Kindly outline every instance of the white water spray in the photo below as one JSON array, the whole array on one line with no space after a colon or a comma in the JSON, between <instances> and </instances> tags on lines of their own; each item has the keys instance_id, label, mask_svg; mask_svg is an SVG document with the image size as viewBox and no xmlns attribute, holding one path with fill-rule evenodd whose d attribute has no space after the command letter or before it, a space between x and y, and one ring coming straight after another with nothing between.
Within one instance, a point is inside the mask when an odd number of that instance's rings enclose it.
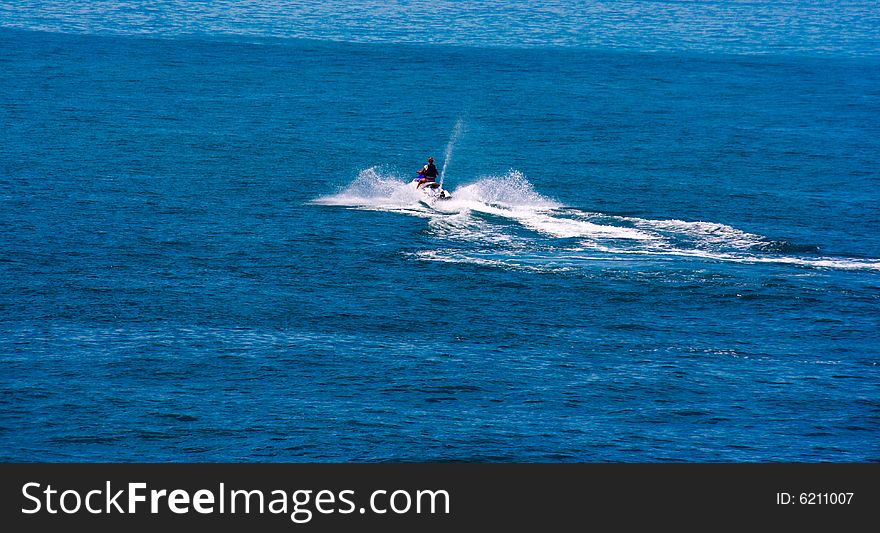
<instances>
[{"instance_id":1,"label":"white water spray","mask_svg":"<svg viewBox=\"0 0 880 533\"><path fill-rule=\"evenodd\" d=\"M522 173L513 169L502 176L488 176L454 189L452 198L432 208L420 203L420 194L399 174L376 166L361 171L355 180L336 194L317 198L311 203L399 213L428 219L433 235L440 241L456 242L456 246L414 254L419 260L459 262L556 272L592 266L597 261L696 261L694 268L703 269L702 262L717 262L788 265L805 268L880 272L880 258L859 258L793 254L764 251L765 246L775 244L766 237L719 223L670 219L661 220L596 213L569 208L538 193ZM454 130L447 149L447 164L462 126L460 121ZM458 247L461 242L473 243L474 249Z\"/></svg>"},{"instance_id":2,"label":"white water spray","mask_svg":"<svg viewBox=\"0 0 880 533\"><path fill-rule=\"evenodd\" d=\"M462 131L463 121L460 117L454 127L446 147L443 166L441 171L439 183L442 189L442 186L446 170L450 161L454 147Z\"/></svg>"}]
</instances>

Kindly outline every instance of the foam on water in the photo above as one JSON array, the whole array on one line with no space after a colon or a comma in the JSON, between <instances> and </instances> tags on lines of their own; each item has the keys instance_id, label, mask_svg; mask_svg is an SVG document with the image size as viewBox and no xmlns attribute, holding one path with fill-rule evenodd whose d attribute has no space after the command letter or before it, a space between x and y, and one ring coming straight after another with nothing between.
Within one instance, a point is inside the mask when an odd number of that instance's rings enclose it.
<instances>
[{"instance_id":1,"label":"foam on water","mask_svg":"<svg viewBox=\"0 0 880 533\"><path fill-rule=\"evenodd\" d=\"M618 247L603 246L593 242L583 242L582 251L586 251L633 257L642 257L649 260L654 260L666 258L682 258L700 261L723 262L746 264L768 264L791 265L809 268L826 269L880 271L880 259L868 259L837 257L804 257L766 254L762 255L757 254L726 252L717 252L709 250L676 248L672 247L649 249L625 249ZM578 260L595 259L591 256L570 255L567 259Z\"/></svg>"},{"instance_id":2,"label":"foam on water","mask_svg":"<svg viewBox=\"0 0 880 533\"><path fill-rule=\"evenodd\" d=\"M589 222L539 213L518 213L515 218L524 226L549 236L560 238L572 238L585 237L605 239L652 240L658 238L648 233L629 228L597 224Z\"/></svg>"},{"instance_id":3,"label":"foam on water","mask_svg":"<svg viewBox=\"0 0 880 533\"><path fill-rule=\"evenodd\" d=\"M456 188L453 192L452 201L447 203L449 206L468 205L507 208L525 208L536 211L552 209L562 207L559 203L536 192L533 186L521 172L516 170L509 170L505 175L483 177L474 182Z\"/></svg>"},{"instance_id":4,"label":"foam on water","mask_svg":"<svg viewBox=\"0 0 880 533\"><path fill-rule=\"evenodd\" d=\"M632 217L620 217L621 221L631 222L635 227L668 235L673 235L691 240L697 245L709 247L716 246L747 250L768 241L765 237L738 229L724 224L700 221L686 221L674 219L670 220L651 220Z\"/></svg>"},{"instance_id":5,"label":"foam on water","mask_svg":"<svg viewBox=\"0 0 880 533\"><path fill-rule=\"evenodd\" d=\"M512 246L516 244L522 245L527 240L514 235L503 225L493 223L486 220L474 217L468 212L463 212L452 215L430 218L429 226L433 235L446 240Z\"/></svg>"},{"instance_id":6,"label":"foam on water","mask_svg":"<svg viewBox=\"0 0 880 533\"><path fill-rule=\"evenodd\" d=\"M518 208L538 212L560 207L560 204L539 194L521 172L512 170L503 176L483 177L474 182L451 190L453 199L437 203L434 211L438 213L457 213L475 209L494 214L502 214ZM356 179L335 194L317 198L312 202L318 204L365 208L400 207L418 205L422 195L412 187L410 180L393 171L386 170L379 166L374 166L360 171Z\"/></svg>"},{"instance_id":7,"label":"foam on water","mask_svg":"<svg viewBox=\"0 0 880 533\"><path fill-rule=\"evenodd\" d=\"M418 260L461 263L552 271L567 270L610 260L649 261L672 259L698 261L789 265L806 268L880 271L880 259L793 255L785 250L816 252L814 247L779 241L718 222L651 219L603 214L564 207L558 202L540 194L521 172L512 169L502 176L482 177L451 190L452 198L429 207L420 202L421 196L408 181L391 171L372 166L360 172L355 180L336 194L315 199L316 204L395 212L429 219L430 234L438 240L471 244L474 250L438 249L411 254Z\"/></svg>"},{"instance_id":8,"label":"foam on water","mask_svg":"<svg viewBox=\"0 0 880 533\"><path fill-rule=\"evenodd\" d=\"M331 206L341 206L370 209L398 211L404 209L408 211L423 212L428 211L420 205L421 194L405 180L398 175L382 170L378 165L360 171L356 179L335 194L316 198L312 203Z\"/></svg>"}]
</instances>

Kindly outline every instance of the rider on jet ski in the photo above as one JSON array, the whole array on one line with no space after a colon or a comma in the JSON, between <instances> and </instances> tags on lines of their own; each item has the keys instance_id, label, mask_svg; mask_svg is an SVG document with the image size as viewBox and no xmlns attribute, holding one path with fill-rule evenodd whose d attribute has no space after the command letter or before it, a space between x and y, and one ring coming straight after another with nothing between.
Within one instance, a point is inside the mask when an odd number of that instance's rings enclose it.
<instances>
[{"instance_id":1,"label":"rider on jet ski","mask_svg":"<svg viewBox=\"0 0 880 533\"><path fill-rule=\"evenodd\" d=\"M435 182L438 175L438 171L434 163L433 157L429 157L426 164L418 171L417 188L421 187L424 184L430 182Z\"/></svg>"}]
</instances>

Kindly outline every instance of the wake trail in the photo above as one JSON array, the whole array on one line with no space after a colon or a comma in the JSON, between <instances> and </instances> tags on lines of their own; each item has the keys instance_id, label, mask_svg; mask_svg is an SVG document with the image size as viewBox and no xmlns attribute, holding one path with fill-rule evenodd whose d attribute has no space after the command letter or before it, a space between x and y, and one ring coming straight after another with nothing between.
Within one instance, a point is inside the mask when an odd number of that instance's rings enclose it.
<instances>
[{"instance_id":1,"label":"wake trail","mask_svg":"<svg viewBox=\"0 0 880 533\"><path fill-rule=\"evenodd\" d=\"M452 190L452 199L435 202L432 208L420 202L422 194L400 175L375 166L360 172L355 180L335 194L316 198L312 204L394 212L428 219L428 231L436 240L457 246L420 252L414 256L419 260L478 264L558 271L573 268L588 268L597 261L625 260L630 263L634 260L653 262L667 260L786 265L817 269L880 271L880 259L819 256L817 247L773 240L765 236L715 222L616 216L563 207L560 203L539 193L520 171L511 170L502 176L483 177ZM454 131L448 148L447 163L457 135Z\"/></svg>"}]
</instances>

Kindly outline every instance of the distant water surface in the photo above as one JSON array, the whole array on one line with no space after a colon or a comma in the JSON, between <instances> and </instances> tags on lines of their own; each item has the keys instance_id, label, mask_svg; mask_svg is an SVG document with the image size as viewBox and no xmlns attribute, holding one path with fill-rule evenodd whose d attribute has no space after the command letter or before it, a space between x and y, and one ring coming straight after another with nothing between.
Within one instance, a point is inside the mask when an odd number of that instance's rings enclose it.
<instances>
[{"instance_id":1,"label":"distant water surface","mask_svg":"<svg viewBox=\"0 0 880 533\"><path fill-rule=\"evenodd\" d=\"M641 1L562 0L536 2L521 0L493 0L471 1L440 0L428 2L357 0L349 1L325 0L244 2L240 0L193 2L187 0L78 2L21 0L0 2L0 26L88 34L103 33L171 37L196 36L253 38L301 38L351 42L424 43L459 46L520 47L581 47L640 51L681 50L723 53L876 56L880 51L880 12L875 1L847 0L744 1L740 0L683 1L679 0Z\"/></svg>"}]
</instances>

